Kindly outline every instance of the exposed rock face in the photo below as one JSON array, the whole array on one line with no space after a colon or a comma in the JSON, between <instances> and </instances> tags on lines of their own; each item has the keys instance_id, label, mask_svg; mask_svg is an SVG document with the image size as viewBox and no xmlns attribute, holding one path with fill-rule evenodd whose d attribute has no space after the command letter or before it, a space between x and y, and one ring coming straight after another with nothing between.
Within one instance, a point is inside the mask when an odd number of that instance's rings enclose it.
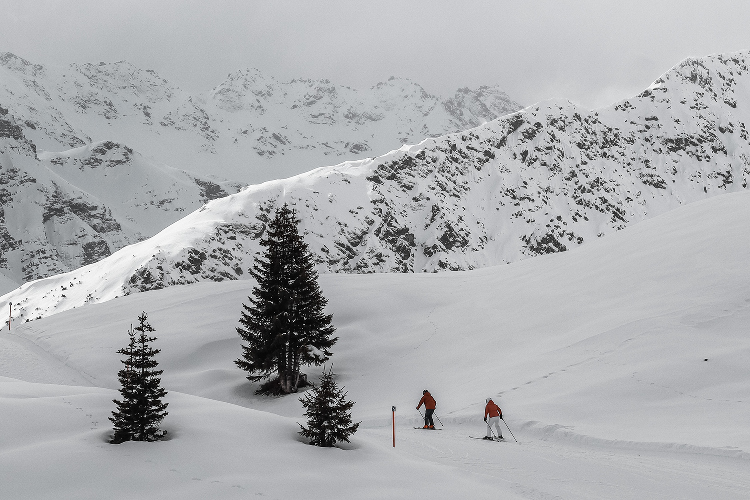
<instances>
[{"instance_id":1,"label":"exposed rock face","mask_svg":"<svg viewBox=\"0 0 750 500\"><path fill-rule=\"evenodd\" d=\"M367 90L358 90L338 85L326 80L296 80L280 82L255 70L236 71L211 91L197 94L187 93L150 70L143 70L125 62L72 65L65 67L47 67L33 64L12 54L2 53L0 57L0 100L18 120L27 137L41 149L56 151L104 140L115 140L161 161L205 176L213 175L247 184L294 175L317 166L371 156L411 143L472 127L522 108L498 88L461 89L449 100L428 94L421 86L408 80L392 78Z\"/></svg>"}]
</instances>

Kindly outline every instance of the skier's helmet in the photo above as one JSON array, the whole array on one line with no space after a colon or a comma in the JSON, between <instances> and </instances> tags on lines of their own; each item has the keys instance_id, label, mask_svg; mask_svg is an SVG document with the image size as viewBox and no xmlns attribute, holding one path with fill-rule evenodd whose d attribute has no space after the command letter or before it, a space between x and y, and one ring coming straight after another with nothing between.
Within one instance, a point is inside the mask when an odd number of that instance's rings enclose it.
<instances>
[{"instance_id":1,"label":"skier's helmet","mask_svg":"<svg viewBox=\"0 0 750 500\"><path fill-rule=\"evenodd\" d=\"M426 388L424 391L423 389L423 394L424 394L428 393L428 391Z\"/></svg>"},{"instance_id":2,"label":"skier's helmet","mask_svg":"<svg viewBox=\"0 0 750 500\"><path fill-rule=\"evenodd\" d=\"M492 399L490 398L486 398L486 403L489 403Z\"/></svg>"}]
</instances>

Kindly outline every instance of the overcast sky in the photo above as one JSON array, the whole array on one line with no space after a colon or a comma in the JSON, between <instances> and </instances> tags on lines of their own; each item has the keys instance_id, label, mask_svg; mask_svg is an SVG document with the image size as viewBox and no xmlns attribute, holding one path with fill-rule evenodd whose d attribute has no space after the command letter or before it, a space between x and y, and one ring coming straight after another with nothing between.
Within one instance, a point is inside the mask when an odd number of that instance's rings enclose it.
<instances>
[{"instance_id":1,"label":"overcast sky","mask_svg":"<svg viewBox=\"0 0 750 500\"><path fill-rule=\"evenodd\" d=\"M354 0L245 1L213 0L0 0L0 52L7 51L39 64L64 65L71 63L126 60L145 69L152 69L186 90L203 91L218 85L231 71L253 67L284 82L296 78L327 78L335 83L365 89L392 76L406 77L422 85L430 93L448 96L461 86L498 85L514 99L526 105L548 98L566 98L588 107L597 107L636 94L685 57L750 49L750 1L636 0L547 0L358 1Z\"/></svg>"}]
</instances>

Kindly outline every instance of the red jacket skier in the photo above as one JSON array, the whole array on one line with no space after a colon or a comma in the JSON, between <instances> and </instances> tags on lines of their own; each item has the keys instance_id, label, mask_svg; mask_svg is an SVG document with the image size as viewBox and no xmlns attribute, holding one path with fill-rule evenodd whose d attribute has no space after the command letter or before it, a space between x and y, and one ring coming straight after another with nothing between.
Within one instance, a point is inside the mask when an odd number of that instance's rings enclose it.
<instances>
[{"instance_id":1,"label":"red jacket skier","mask_svg":"<svg viewBox=\"0 0 750 500\"><path fill-rule=\"evenodd\" d=\"M422 398L421 398L417 407L417 410L419 410L423 403L425 406L425 414L424 419L425 423L423 428L428 429L435 429L434 424L432 416L436 407L436 401L431 395L428 390L424 390Z\"/></svg>"},{"instance_id":2,"label":"red jacket skier","mask_svg":"<svg viewBox=\"0 0 750 500\"><path fill-rule=\"evenodd\" d=\"M493 402L491 398L487 398L484 416L484 421L487 422L487 433L485 439L492 439L492 425L494 424L497 431L497 438L502 440L502 431L500 428L499 422L502 418L502 410Z\"/></svg>"}]
</instances>

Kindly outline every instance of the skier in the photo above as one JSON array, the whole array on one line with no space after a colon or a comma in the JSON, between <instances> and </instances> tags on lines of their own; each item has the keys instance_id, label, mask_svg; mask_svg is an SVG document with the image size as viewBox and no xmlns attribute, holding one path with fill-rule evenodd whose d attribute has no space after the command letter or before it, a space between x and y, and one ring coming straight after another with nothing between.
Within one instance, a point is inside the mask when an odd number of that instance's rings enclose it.
<instances>
[{"instance_id":1,"label":"skier","mask_svg":"<svg viewBox=\"0 0 750 500\"><path fill-rule=\"evenodd\" d=\"M424 418L425 424L423 428L426 429L435 429L433 420L432 416L436 407L436 402L427 389L423 390L423 397L421 398L417 407L418 411L423 403L425 406L425 413Z\"/></svg>"},{"instance_id":2,"label":"skier","mask_svg":"<svg viewBox=\"0 0 750 500\"><path fill-rule=\"evenodd\" d=\"M498 440L503 438L499 422L502 418L502 410L493 402L491 398L487 398L484 417L484 420L487 424L487 431L485 439L493 439L491 427L494 424L497 431Z\"/></svg>"}]
</instances>

